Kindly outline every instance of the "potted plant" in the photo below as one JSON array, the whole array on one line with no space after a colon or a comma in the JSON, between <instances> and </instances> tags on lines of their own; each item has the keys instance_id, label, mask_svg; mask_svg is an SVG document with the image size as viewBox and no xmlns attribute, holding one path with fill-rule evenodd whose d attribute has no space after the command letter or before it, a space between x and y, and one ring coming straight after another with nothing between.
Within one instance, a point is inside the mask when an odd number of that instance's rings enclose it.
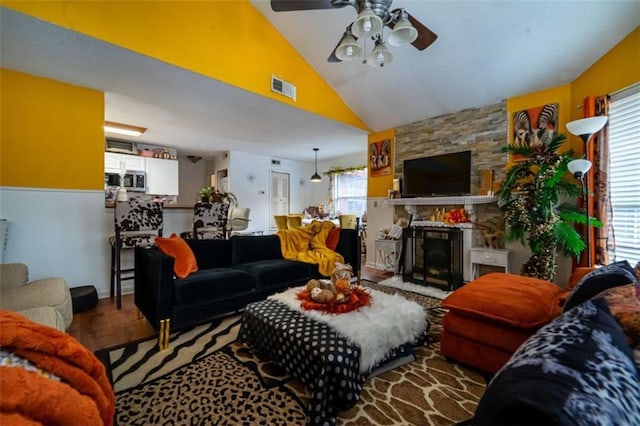
<instances>
[{"instance_id":1,"label":"potted plant","mask_svg":"<svg viewBox=\"0 0 640 426\"><path fill-rule=\"evenodd\" d=\"M567 137L560 133L546 132L535 144L517 143L506 145L502 151L524 159L514 163L507 171L505 179L497 193L501 208L505 213L507 227L506 240L517 240L530 247L533 255L522 265L521 274L548 280L552 280L555 274L557 253L567 256L578 256L586 246L581 236L574 228L575 223L587 224L587 217L584 211L576 206L575 200L581 193L579 185L565 178L568 172L567 165L573 158L573 150L568 150L561 154L557 152ZM599 221L589 217L589 226L601 226ZM559 204L562 197L572 201Z\"/></svg>"},{"instance_id":2,"label":"potted plant","mask_svg":"<svg viewBox=\"0 0 640 426\"><path fill-rule=\"evenodd\" d=\"M204 187L199 191L199 195L201 199L201 202L209 202L211 197L213 193L213 188L209 187Z\"/></svg>"}]
</instances>

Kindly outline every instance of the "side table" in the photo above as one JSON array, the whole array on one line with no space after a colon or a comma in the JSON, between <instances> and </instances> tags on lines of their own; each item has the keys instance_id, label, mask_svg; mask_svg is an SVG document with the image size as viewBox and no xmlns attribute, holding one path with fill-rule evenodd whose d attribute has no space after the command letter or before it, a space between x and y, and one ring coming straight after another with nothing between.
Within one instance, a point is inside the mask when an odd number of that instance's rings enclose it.
<instances>
[{"instance_id":1,"label":"side table","mask_svg":"<svg viewBox=\"0 0 640 426\"><path fill-rule=\"evenodd\" d=\"M402 246L402 240L376 239L375 244L376 257L375 260L375 268L394 272L397 271L398 262ZM378 268L379 264L381 264L383 268Z\"/></svg>"},{"instance_id":2,"label":"side table","mask_svg":"<svg viewBox=\"0 0 640 426\"><path fill-rule=\"evenodd\" d=\"M510 251L505 249L495 249L480 247L472 247L470 250L470 258L472 273L472 279L478 278L480 269L480 265L498 266L504 268L505 273L509 273L509 261Z\"/></svg>"}]
</instances>

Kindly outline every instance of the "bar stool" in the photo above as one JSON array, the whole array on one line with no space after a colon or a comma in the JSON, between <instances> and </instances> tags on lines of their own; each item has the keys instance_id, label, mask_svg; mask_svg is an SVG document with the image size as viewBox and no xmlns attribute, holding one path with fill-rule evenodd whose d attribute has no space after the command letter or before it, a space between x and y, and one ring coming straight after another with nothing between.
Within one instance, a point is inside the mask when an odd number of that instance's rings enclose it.
<instances>
[{"instance_id":1,"label":"bar stool","mask_svg":"<svg viewBox=\"0 0 640 426\"><path fill-rule=\"evenodd\" d=\"M116 296L116 308L121 310L121 281L133 279L135 275L122 275L134 272L134 268L121 269L121 250L138 247L146 247L155 245L155 237L162 236L163 220L163 203L136 199L131 199L127 201L119 201L115 203L114 213L115 235L108 238L111 248L110 297ZM148 231L155 231L154 233Z\"/></svg>"},{"instance_id":2,"label":"bar stool","mask_svg":"<svg viewBox=\"0 0 640 426\"><path fill-rule=\"evenodd\" d=\"M194 204L193 213L193 230L180 233L182 238L191 239L227 239L227 226L230 203L226 201L208 203L198 202Z\"/></svg>"}]
</instances>

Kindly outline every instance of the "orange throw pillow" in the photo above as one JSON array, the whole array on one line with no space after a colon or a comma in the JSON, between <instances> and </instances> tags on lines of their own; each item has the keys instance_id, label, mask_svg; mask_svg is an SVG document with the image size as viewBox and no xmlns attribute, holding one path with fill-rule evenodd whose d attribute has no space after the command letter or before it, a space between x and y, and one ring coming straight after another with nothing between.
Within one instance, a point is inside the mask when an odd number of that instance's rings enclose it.
<instances>
[{"instance_id":1,"label":"orange throw pillow","mask_svg":"<svg viewBox=\"0 0 640 426\"><path fill-rule=\"evenodd\" d=\"M326 247L334 251L335 251L339 242L341 228L337 227L331 229L326 239L325 243Z\"/></svg>"},{"instance_id":2,"label":"orange throw pillow","mask_svg":"<svg viewBox=\"0 0 640 426\"><path fill-rule=\"evenodd\" d=\"M179 278L186 278L190 273L198 271L197 263L193 252L187 243L181 238L174 233L168 238L156 237L155 240L156 244L162 253L163 253L174 258L174 273Z\"/></svg>"}]
</instances>

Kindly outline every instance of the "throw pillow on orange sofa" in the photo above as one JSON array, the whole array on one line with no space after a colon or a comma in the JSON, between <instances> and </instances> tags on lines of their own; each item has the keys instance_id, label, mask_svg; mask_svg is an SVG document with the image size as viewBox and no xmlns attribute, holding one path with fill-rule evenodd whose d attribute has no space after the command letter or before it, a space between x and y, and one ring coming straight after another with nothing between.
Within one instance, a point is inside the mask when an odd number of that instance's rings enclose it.
<instances>
[{"instance_id":1,"label":"throw pillow on orange sofa","mask_svg":"<svg viewBox=\"0 0 640 426\"><path fill-rule=\"evenodd\" d=\"M155 240L156 244L161 252L174 258L174 273L179 278L186 278L190 273L198 271L196 259L193 252L187 243L181 238L174 233L168 238L156 237Z\"/></svg>"}]
</instances>

